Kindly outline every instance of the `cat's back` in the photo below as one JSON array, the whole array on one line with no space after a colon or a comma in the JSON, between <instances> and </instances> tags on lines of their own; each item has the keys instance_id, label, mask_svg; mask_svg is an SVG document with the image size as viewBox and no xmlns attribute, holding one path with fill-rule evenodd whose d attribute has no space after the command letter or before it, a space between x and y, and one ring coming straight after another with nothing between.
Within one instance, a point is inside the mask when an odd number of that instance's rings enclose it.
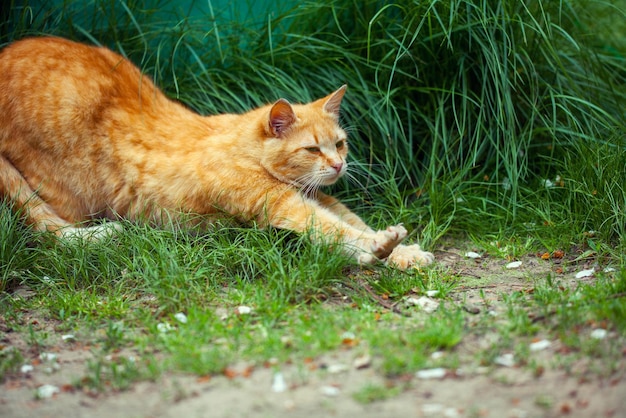
<instances>
[{"instance_id":1,"label":"cat's back","mask_svg":"<svg viewBox=\"0 0 626 418\"><path fill-rule=\"evenodd\" d=\"M150 81L143 77L135 66L120 55L105 48L86 45L55 37L25 38L0 50L0 123L5 131L11 127L47 130L78 129L77 123L83 124L82 129L93 127L112 106L124 105L127 110L132 111L133 107L138 107L143 99L145 106L158 93Z\"/></svg>"}]
</instances>

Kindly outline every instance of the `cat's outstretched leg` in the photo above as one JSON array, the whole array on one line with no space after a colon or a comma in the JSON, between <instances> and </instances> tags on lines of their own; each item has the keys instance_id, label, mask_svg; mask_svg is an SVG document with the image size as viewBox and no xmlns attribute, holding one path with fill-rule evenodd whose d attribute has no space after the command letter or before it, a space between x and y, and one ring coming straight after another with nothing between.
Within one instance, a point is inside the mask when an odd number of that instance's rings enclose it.
<instances>
[{"instance_id":1,"label":"cat's outstretched leg","mask_svg":"<svg viewBox=\"0 0 626 418\"><path fill-rule=\"evenodd\" d=\"M359 255L358 258L362 264L370 264L375 262L379 259L386 259L396 246L400 244L408 233L402 224L391 226L383 230L375 231L370 227L347 207L333 197L318 191L316 196L319 203L326 209L338 216L342 221L347 223L353 227L370 235L370 251Z\"/></svg>"},{"instance_id":2,"label":"cat's outstretched leg","mask_svg":"<svg viewBox=\"0 0 626 418\"><path fill-rule=\"evenodd\" d=\"M323 207L336 215L344 222L362 231L374 234L376 232L364 222L359 216L354 213L347 207L334 197L325 194L320 191L317 191L317 200Z\"/></svg>"}]
</instances>

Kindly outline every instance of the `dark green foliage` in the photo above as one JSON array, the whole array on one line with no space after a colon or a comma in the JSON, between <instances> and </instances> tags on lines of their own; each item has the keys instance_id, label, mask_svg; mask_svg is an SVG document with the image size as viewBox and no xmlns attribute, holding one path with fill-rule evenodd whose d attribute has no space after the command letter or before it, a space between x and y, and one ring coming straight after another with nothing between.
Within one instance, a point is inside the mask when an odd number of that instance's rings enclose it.
<instances>
[{"instance_id":1,"label":"dark green foliage","mask_svg":"<svg viewBox=\"0 0 626 418\"><path fill-rule=\"evenodd\" d=\"M625 196L619 163L626 152L625 125L626 93L624 63L624 1L481 1L457 0L413 2L405 0L389 2L375 0L293 3L285 2L266 10L247 2L225 5L188 2L173 5L157 0L66 2L13 1L3 28L3 42L31 34L48 33L108 46L130 57L170 95L202 113L240 111L281 97L302 102L321 96L346 83L350 86L344 112L353 150L354 184L343 182L335 190L354 206L371 208L373 222L403 221L411 227L423 226L423 241L430 244L451 228L476 233L484 232L486 222L492 229L515 228L521 221L543 223L547 211L554 215L550 223L574 225L578 231L602 229L608 242L620 242L624 223L619 211ZM588 156L608 153L612 169L591 168ZM543 179L564 178L564 186L557 192L544 192ZM596 188L586 190L582 183Z\"/></svg>"}]
</instances>

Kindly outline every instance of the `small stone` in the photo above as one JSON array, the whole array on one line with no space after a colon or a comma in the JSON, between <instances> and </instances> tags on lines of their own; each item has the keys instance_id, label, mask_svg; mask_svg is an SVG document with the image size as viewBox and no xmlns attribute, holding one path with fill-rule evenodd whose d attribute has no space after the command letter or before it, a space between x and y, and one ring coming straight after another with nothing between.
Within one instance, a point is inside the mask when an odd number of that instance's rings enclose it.
<instances>
[{"instance_id":1,"label":"small stone","mask_svg":"<svg viewBox=\"0 0 626 418\"><path fill-rule=\"evenodd\" d=\"M406 299L406 304L410 306L417 306L422 310L427 313L431 313L435 311L439 306L439 302L436 301L427 297L423 297L417 298L410 297Z\"/></svg>"},{"instance_id":2,"label":"small stone","mask_svg":"<svg viewBox=\"0 0 626 418\"><path fill-rule=\"evenodd\" d=\"M431 379L440 379L446 376L447 370L443 368L434 368L432 369L426 369L416 372L416 376L417 378L426 380Z\"/></svg>"},{"instance_id":3,"label":"small stone","mask_svg":"<svg viewBox=\"0 0 626 418\"><path fill-rule=\"evenodd\" d=\"M427 297L433 297L439 294L439 291L437 290L430 290L425 292Z\"/></svg>"},{"instance_id":4,"label":"small stone","mask_svg":"<svg viewBox=\"0 0 626 418\"><path fill-rule=\"evenodd\" d=\"M515 362L514 355L511 353L507 353L502 355L495 358L494 361L495 364L505 367L513 367L515 366Z\"/></svg>"},{"instance_id":5,"label":"small stone","mask_svg":"<svg viewBox=\"0 0 626 418\"><path fill-rule=\"evenodd\" d=\"M600 340L606 338L608 333L607 330L600 328L596 329L594 329L590 334L590 336L591 338Z\"/></svg>"},{"instance_id":6,"label":"small stone","mask_svg":"<svg viewBox=\"0 0 626 418\"><path fill-rule=\"evenodd\" d=\"M42 352L39 357L40 359L41 360L45 362L55 362L57 359L57 355L54 353Z\"/></svg>"},{"instance_id":7,"label":"small stone","mask_svg":"<svg viewBox=\"0 0 626 418\"><path fill-rule=\"evenodd\" d=\"M60 393L60 389L57 387L53 385L46 384L37 388L36 393L35 395L37 399L45 399L50 398L56 394Z\"/></svg>"},{"instance_id":8,"label":"small stone","mask_svg":"<svg viewBox=\"0 0 626 418\"><path fill-rule=\"evenodd\" d=\"M174 318L178 321L183 324L185 324L189 321L188 320L187 316L183 313L179 313L181 312L174 314Z\"/></svg>"},{"instance_id":9,"label":"small stone","mask_svg":"<svg viewBox=\"0 0 626 418\"><path fill-rule=\"evenodd\" d=\"M340 394L340 390L336 387L332 386L322 386L320 389L321 393L326 396L330 397L334 397L339 395Z\"/></svg>"},{"instance_id":10,"label":"small stone","mask_svg":"<svg viewBox=\"0 0 626 418\"><path fill-rule=\"evenodd\" d=\"M477 252L469 251L464 254L465 257L474 259L481 258L481 255L478 253Z\"/></svg>"},{"instance_id":11,"label":"small stone","mask_svg":"<svg viewBox=\"0 0 626 418\"><path fill-rule=\"evenodd\" d=\"M35 368L31 365L29 364L25 364L21 366L20 371L23 374L27 374L33 371L34 369Z\"/></svg>"},{"instance_id":12,"label":"small stone","mask_svg":"<svg viewBox=\"0 0 626 418\"><path fill-rule=\"evenodd\" d=\"M456 418L460 417L459 411L457 409L453 408L446 408L443 412L443 417L446 418Z\"/></svg>"},{"instance_id":13,"label":"small stone","mask_svg":"<svg viewBox=\"0 0 626 418\"><path fill-rule=\"evenodd\" d=\"M444 405L438 404L424 404L422 407L422 413L426 416L431 416L433 415L440 416L443 411L444 411L445 407Z\"/></svg>"},{"instance_id":14,"label":"small stone","mask_svg":"<svg viewBox=\"0 0 626 418\"><path fill-rule=\"evenodd\" d=\"M236 313L239 315L246 315L251 313L252 309L251 307L245 306L240 306L236 308Z\"/></svg>"},{"instance_id":15,"label":"small stone","mask_svg":"<svg viewBox=\"0 0 626 418\"><path fill-rule=\"evenodd\" d=\"M592 276L594 274L595 270L596 269L586 269L588 270L583 270L577 273L575 277L577 279L588 277Z\"/></svg>"},{"instance_id":16,"label":"small stone","mask_svg":"<svg viewBox=\"0 0 626 418\"><path fill-rule=\"evenodd\" d=\"M161 323L157 324L157 330L161 333L166 333L172 331L174 328L168 323Z\"/></svg>"},{"instance_id":17,"label":"small stone","mask_svg":"<svg viewBox=\"0 0 626 418\"><path fill-rule=\"evenodd\" d=\"M66 335L62 335L61 337L63 341L72 342L76 341L76 339L74 335L72 334L64 334Z\"/></svg>"},{"instance_id":18,"label":"small stone","mask_svg":"<svg viewBox=\"0 0 626 418\"><path fill-rule=\"evenodd\" d=\"M348 366L344 364L332 364L327 367L327 372L330 374L337 374L345 372L349 370Z\"/></svg>"},{"instance_id":19,"label":"small stone","mask_svg":"<svg viewBox=\"0 0 626 418\"><path fill-rule=\"evenodd\" d=\"M358 370L367 368L371 366L371 364L372 360L370 355L369 354L365 354L355 358L353 362L353 367Z\"/></svg>"},{"instance_id":20,"label":"small stone","mask_svg":"<svg viewBox=\"0 0 626 418\"><path fill-rule=\"evenodd\" d=\"M287 390L287 386L282 373L280 372L276 372L273 376L272 387L272 391L278 393L284 392Z\"/></svg>"},{"instance_id":21,"label":"small stone","mask_svg":"<svg viewBox=\"0 0 626 418\"><path fill-rule=\"evenodd\" d=\"M519 268L522 264L522 261L515 261L509 263L504 267L507 269L515 269Z\"/></svg>"},{"instance_id":22,"label":"small stone","mask_svg":"<svg viewBox=\"0 0 626 418\"><path fill-rule=\"evenodd\" d=\"M530 344L529 349L532 351L540 351L548 348L551 344L551 342L547 340L539 340L541 341L537 341Z\"/></svg>"},{"instance_id":23,"label":"small stone","mask_svg":"<svg viewBox=\"0 0 626 418\"><path fill-rule=\"evenodd\" d=\"M528 412L524 410L515 408L509 412L509 417L512 418L526 418L530 416Z\"/></svg>"}]
</instances>

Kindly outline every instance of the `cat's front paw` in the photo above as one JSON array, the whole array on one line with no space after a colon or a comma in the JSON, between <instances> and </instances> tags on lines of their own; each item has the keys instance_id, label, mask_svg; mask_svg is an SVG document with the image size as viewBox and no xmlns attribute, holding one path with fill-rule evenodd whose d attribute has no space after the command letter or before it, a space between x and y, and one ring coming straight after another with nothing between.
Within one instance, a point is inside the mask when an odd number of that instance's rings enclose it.
<instances>
[{"instance_id":1,"label":"cat's front paw","mask_svg":"<svg viewBox=\"0 0 626 418\"><path fill-rule=\"evenodd\" d=\"M400 225L391 226L383 230L377 231L375 235L374 241L371 247L371 251L378 259L383 259L389 256L392 252L402 241L407 236L407 231L401 223Z\"/></svg>"},{"instance_id":2,"label":"cat's front paw","mask_svg":"<svg viewBox=\"0 0 626 418\"><path fill-rule=\"evenodd\" d=\"M121 224L117 222L107 222L99 225L84 227L67 227L60 230L62 239L80 239L95 242L112 237L123 231L123 228Z\"/></svg>"},{"instance_id":3,"label":"cat's front paw","mask_svg":"<svg viewBox=\"0 0 626 418\"><path fill-rule=\"evenodd\" d=\"M370 265L375 264L378 260L373 254L369 253L361 253L356 256L358 264L363 265Z\"/></svg>"},{"instance_id":4,"label":"cat's front paw","mask_svg":"<svg viewBox=\"0 0 626 418\"><path fill-rule=\"evenodd\" d=\"M403 270L413 267L424 266L430 264L434 261L434 255L429 252L423 251L419 245L415 244L406 246L402 245L396 246L387 259L387 264L398 269Z\"/></svg>"}]
</instances>

